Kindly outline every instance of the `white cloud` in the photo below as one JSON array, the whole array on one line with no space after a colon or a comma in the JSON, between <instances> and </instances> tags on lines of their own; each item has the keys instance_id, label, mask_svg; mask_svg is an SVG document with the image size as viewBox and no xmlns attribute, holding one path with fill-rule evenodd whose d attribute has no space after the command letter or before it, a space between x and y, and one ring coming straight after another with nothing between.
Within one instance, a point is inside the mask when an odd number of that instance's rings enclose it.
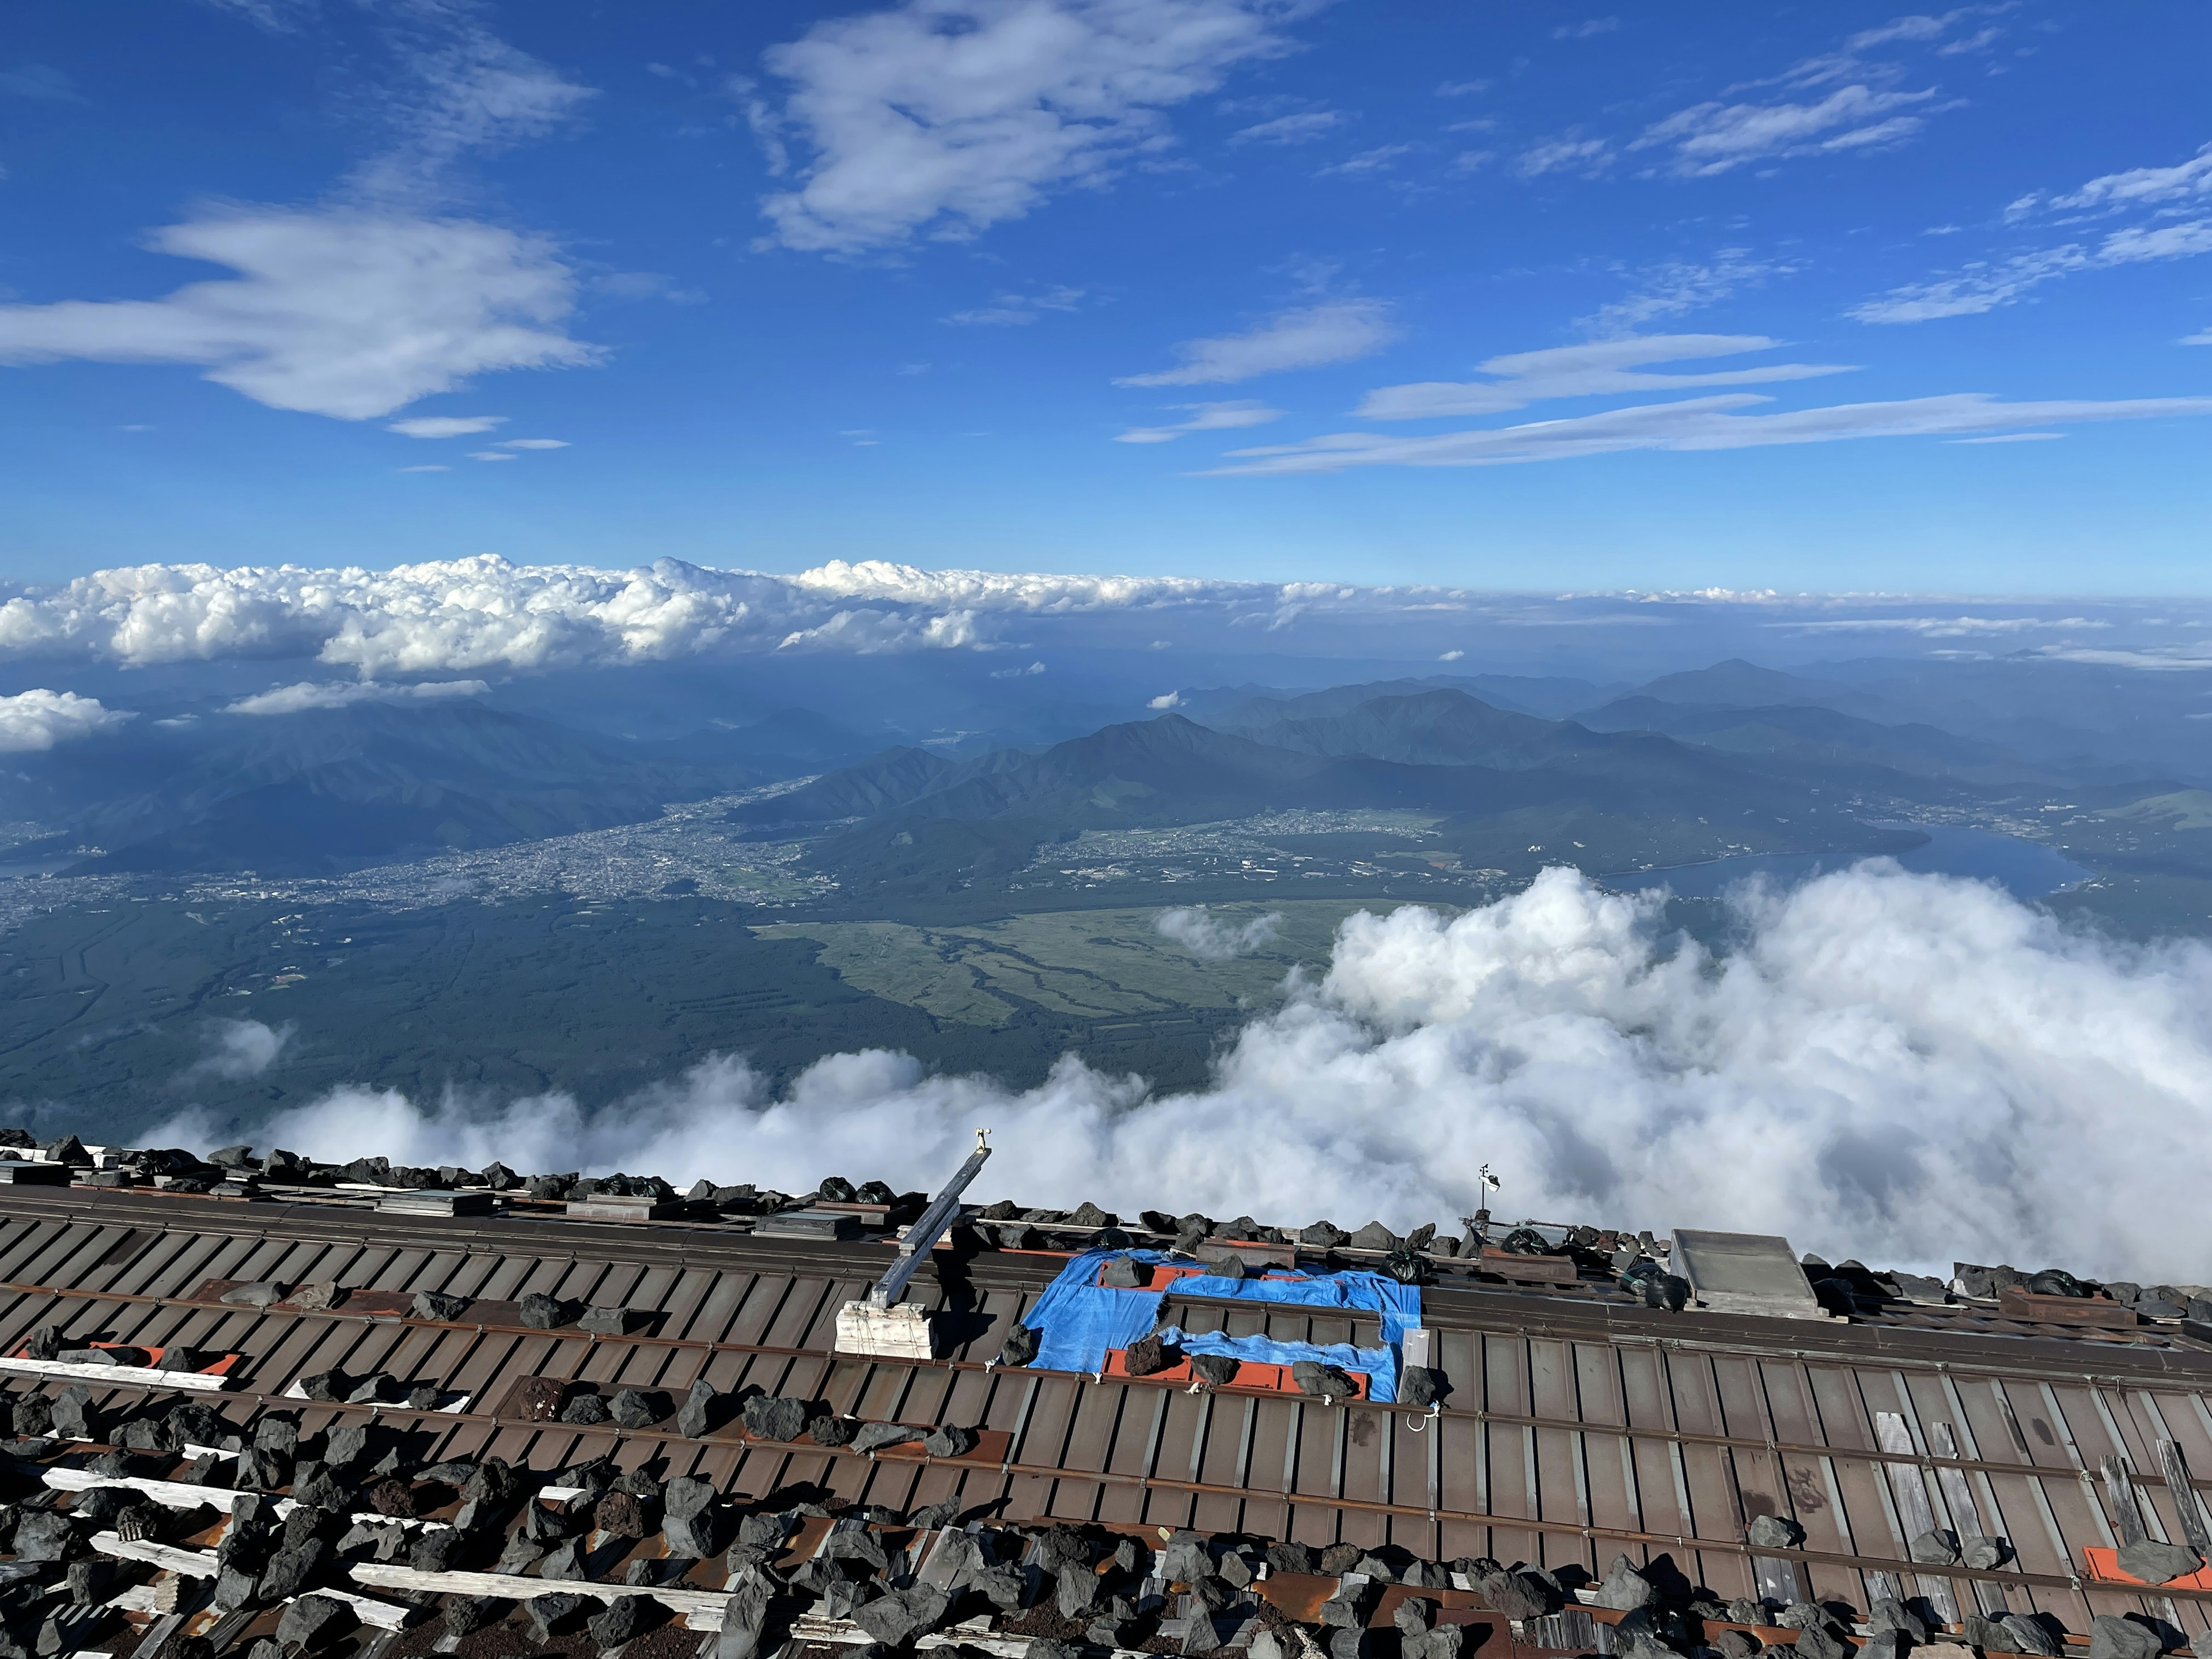
<instances>
[{"instance_id":1,"label":"white cloud","mask_svg":"<svg viewBox=\"0 0 2212 1659\"><path fill-rule=\"evenodd\" d=\"M2194 1212L2212 1105L2212 950L2199 942L2134 947L2069 929L1990 887L1873 865L1744 903L1735 943L1718 957L1668 927L1659 904L1605 894L1569 872L1550 871L1523 895L1449 919L1415 907L1346 922L1326 978L1242 1030L1204 1091L1158 1096L1066 1059L1040 1086L1018 1092L878 1050L834 1056L806 1070L779 1097L744 1062L724 1057L595 1115L561 1094L496 1103L458 1097L420 1108L396 1093L351 1088L270 1121L265 1136L324 1160L377 1152L406 1163L651 1171L808 1190L826 1167L873 1174L896 1146L906 1169L951 1169L985 1121L999 1149L973 1197L1256 1214L1273 1224L1452 1222L1482 1202L1481 1164L1503 1174L1507 1212L1665 1232L1686 1225L1786 1235L1796 1249L1906 1268L1999 1260L2154 1282L2212 1279L2212 1250L2172 1218ZM149 1144L205 1144L206 1125L188 1117L148 1133ZM2127 1193L2128 1203L2081 1204L2081 1193Z\"/></svg>"},{"instance_id":2,"label":"white cloud","mask_svg":"<svg viewBox=\"0 0 2212 1659\"><path fill-rule=\"evenodd\" d=\"M515 453L497 451L470 452L469 458L481 462L511 462L520 459Z\"/></svg>"},{"instance_id":3,"label":"white cloud","mask_svg":"<svg viewBox=\"0 0 2212 1659\"><path fill-rule=\"evenodd\" d=\"M1321 167L1316 171L1316 177L1348 176L1355 177L1388 169L1400 158L1413 152L1416 147L1409 143L1395 143L1380 146L1358 153L1343 161Z\"/></svg>"},{"instance_id":4,"label":"white cloud","mask_svg":"<svg viewBox=\"0 0 2212 1659\"><path fill-rule=\"evenodd\" d=\"M1899 288L1851 308L1847 314L1862 322L1885 324L1912 323L1962 315L1979 314L2012 304L2044 283L2080 272L2166 259L2192 257L2212 251L2212 220L2199 220L2148 228L2128 228L2111 232L2094 248L2077 242L2022 253L1996 263L1978 262L1953 274Z\"/></svg>"},{"instance_id":5,"label":"white cloud","mask_svg":"<svg viewBox=\"0 0 2212 1659\"><path fill-rule=\"evenodd\" d=\"M2094 245L2077 240L2014 253L2003 258L1978 260L1920 283L1904 285L1853 307L1847 314L1869 323L1912 323L1961 315L1979 314L2014 303L2046 283L2083 272L2212 252L2212 219L2175 220L2184 204L2212 198L2212 144L2206 144L2189 159L2174 165L2137 168L2095 177L2073 191L2053 195L2036 191L2009 204L2004 217L2016 225L2055 218L2059 226L2137 212L2142 222L2107 230Z\"/></svg>"},{"instance_id":6,"label":"white cloud","mask_svg":"<svg viewBox=\"0 0 2212 1659\"><path fill-rule=\"evenodd\" d=\"M224 713L253 716L279 715L346 707L365 702L400 702L487 696L490 687L480 678L459 681L395 684L375 682L303 682L276 688L235 701L225 707Z\"/></svg>"},{"instance_id":7,"label":"white cloud","mask_svg":"<svg viewBox=\"0 0 2212 1659\"><path fill-rule=\"evenodd\" d=\"M396 470L402 473L441 473L453 471L452 465L440 464L407 465Z\"/></svg>"},{"instance_id":8,"label":"white cloud","mask_svg":"<svg viewBox=\"0 0 2212 1659\"><path fill-rule=\"evenodd\" d=\"M1132 159L1156 153L1170 141L1162 111L1214 88L1234 65L1289 50L1276 24L1308 8L1294 0L908 0L906 4L817 23L799 40L769 49L765 64L790 89L781 110L755 100L751 113L775 161L793 143L808 153L795 188L772 193L761 204L776 243L796 249L849 255L903 243L918 234L962 240L995 223L1022 217L1060 190L1103 185Z\"/></svg>"},{"instance_id":9,"label":"white cloud","mask_svg":"<svg viewBox=\"0 0 2212 1659\"><path fill-rule=\"evenodd\" d=\"M1279 912L1266 914L1239 925L1226 921L1211 912L1206 905L1164 909L1155 920L1155 933L1204 961L1223 961L1255 953L1279 938L1282 915Z\"/></svg>"},{"instance_id":10,"label":"white cloud","mask_svg":"<svg viewBox=\"0 0 2212 1659\"><path fill-rule=\"evenodd\" d=\"M137 716L130 711L107 709L96 699L64 691L38 689L11 696L0 696L0 753L48 750L60 744L114 730Z\"/></svg>"},{"instance_id":11,"label":"white cloud","mask_svg":"<svg viewBox=\"0 0 2212 1659\"><path fill-rule=\"evenodd\" d=\"M1565 136L1540 141L1523 152L1515 162L1515 172L1525 179L1561 172L1585 178L1595 177L1611 165L1613 158L1610 144L1601 138L1584 138L1571 131Z\"/></svg>"},{"instance_id":12,"label":"white cloud","mask_svg":"<svg viewBox=\"0 0 2212 1659\"><path fill-rule=\"evenodd\" d=\"M1044 312L1074 313L1086 295L1083 289L1058 285L1029 293L1000 293L990 306L958 311L939 319L945 324L965 326L1022 326L1036 322Z\"/></svg>"},{"instance_id":13,"label":"white cloud","mask_svg":"<svg viewBox=\"0 0 2212 1659\"><path fill-rule=\"evenodd\" d=\"M1452 649L1439 654L1438 661L1455 662L1463 659L1466 654L1464 651L1460 649Z\"/></svg>"},{"instance_id":14,"label":"white cloud","mask_svg":"<svg viewBox=\"0 0 2212 1659\"><path fill-rule=\"evenodd\" d=\"M1033 677L1047 672L1046 665L1042 660L1031 662L1024 667L1012 667L992 672L989 677L995 679L1010 679Z\"/></svg>"},{"instance_id":15,"label":"white cloud","mask_svg":"<svg viewBox=\"0 0 2212 1659\"><path fill-rule=\"evenodd\" d=\"M2187 345L2212 345L2212 327L2190 336L2183 337L2179 343Z\"/></svg>"},{"instance_id":16,"label":"white cloud","mask_svg":"<svg viewBox=\"0 0 2212 1659\"><path fill-rule=\"evenodd\" d=\"M1164 443L1189 433L1245 428L1267 423L1280 418L1284 412L1253 400L1239 400L1170 405L1177 410L1189 411L1189 419L1170 425L1133 428L1116 435L1115 441L1137 444Z\"/></svg>"},{"instance_id":17,"label":"white cloud","mask_svg":"<svg viewBox=\"0 0 2212 1659\"><path fill-rule=\"evenodd\" d=\"M1116 379L1116 386L1148 386L1236 382L1264 374L1346 362L1372 354L1397 337L1386 302L1369 300L1339 300L1283 312L1243 334L1193 340L1176 348L1185 362L1179 368Z\"/></svg>"},{"instance_id":18,"label":"white cloud","mask_svg":"<svg viewBox=\"0 0 2212 1659\"><path fill-rule=\"evenodd\" d=\"M1367 419L1397 420L1486 414L1520 409L1534 402L1561 398L1633 393L1692 387L1790 381L1849 371L1851 366L1781 363L1689 374L1644 373L1647 365L1774 349L1784 343L1763 336L1662 335L1615 339L1494 357L1478 366L1480 372L1497 378L1480 381L1418 383L1379 388L1369 393L1355 413Z\"/></svg>"},{"instance_id":19,"label":"white cloud","mask_svg":"<svg viewBox=\"0 0 2212 1659\"><path fill-rule=\"evenodd\" d=\"M1948 440L1952 443L1966 445L1987 445L2057 440L2064 437L2064 434L2055 432L2018 432L1978 437Z\"/></svg>"},{"instance_id":20,"label":"white cloud","mask_svg":"<svg viewBox=\"0 0 2212 1659\"><path fill-rule=\"evenodd\" d=\"M987 641L990 619L1195 605L1275 611L1297 586L1174 578L927 570L882 562L834 562L792 575L716 571L667 559L627 572L559 565L520 566L485 556L378 571L275 567L150 566L103 571L0 604L0 655L34 658L76 657L132 664L214 659L313 659L372 678L677 659L717 648L884 651L969 648Z\"/></svg>"},{"instance_id":21,"label":"white cloud","mask_svg":"<svg viewBox=\"0 0 2212 1659\"><path fill-rule=\"evenodd\" d=\"M1151 709L1164 712L1181 707L1183 702L1179 691L1171 690L1148 700L1146 706ZM1156 649L1166 642L1155 642Z\"/></svg>"},{"instance_id":22,"label":"white cloud","mask_svg":"<svg viewBox=\"0 0 2212 1659\"><path fill-rule=\"evenodd\" d=\"M2212 397L2107 401L2063 400L2008 403L1983 393L1957 393L1928 398L1756 415L1735 412L1771 400L1759 394L1731 394L1617 410L1586 416L1414 438L1395 438L1356 432L1326 435L1296 444L1230 452L1244 464L1216 468L1212 476L1284 475L1330 471L1365 465L1455 466L1514 464L1643 450L1680 452L1733 449L1879 437L1959 435L1996 429L2097 421L2212 415Z\"/></svg>"},{"instance_id":23,"label":"white cloud","mask_svg":"<svg viewBox=\"0 0 2212 1659\"><path fill-rule=\"evenodd\" d=\"M186 1080L204 1076L240 1081L264 1074L290 1044L296 1030L292 1022L273 1028L259 1020L216 1020L210 1033L210 1052L185 1073Z\"/></svg>"},{"instance_id":24,"label":"white cloud","mask_svg":"<svg viewBox=\"0 0 2212 1659\"><path fill-rule=\"evenodd\" d=\"M1609 15L1586 20L1577 24L1559 26L1552 30L1552 38L1557 40L1583 40L1619 31L1622 25L1620 17Z\"/></svg>"},{"instance_id":25,"label":"white cloud","mask_svg":"<svg viewBox=\"0 0 2212 1659\"><path fill-rule=\"evenodd\" d=\"M1346 118L1341 112L1331 110L1289 113L1233 132L1228 141L1233 144L1260 143L1278 145L1300 144L1319 139L1343 124Z\"/></svg>"},{"instance_id":26,"label":"white cloud","mask_svg":"<svg viewBox=\"0 0 2212 1659\"><path fill-rule=\"evenodd\" d=\"M497 447L512 450L535 451L549 451L572 447L568 441L542 438L501 440Z\"/></svg>"},{"instance_id":27,"label":"white cloud","mask_svg":"<svg viewBox=\"0 0 2212 1659\"><path fill-rule=\"evenodd\" d=\"M572 120L597 94L492 33L477 21L479 8L465 0L434 0L428 3L380 8L377 22L397 72L369 94L370 105L391 136L389 145L356 172L351 183L355 194L366 198L407 203L438 192L445 172L464 155L495 154L550 135Z\"/></svg>"},{"instance_id":28,"label":"white cloud","mask_svg":"<svg viewBox=\"0 0 2212 1659\"><path fill-rule=\"evenodd\" d=\"M1711 101L1694 106L1647 128L1628 148L1636 151L1662 146L1672 149L1674 171L1686 176L1711 176L1753 161L1783 156L1868 148L1900 141L1915 134L1924 123L1923 116L1894 113L1928 103L1935 91L1879 91L1861 83L1838 88L1815 103L1729 104Z\"/></svg>"},{"instance_id":29,"label":"white cloud","mask_svg":"<svg viewBox=\"0 0 2212 1659\"><path fill-rule=\"evenodd\" d=\"M574 278L550 242L481 222L334 210L307 211L240 205L215 208L149 237L155 251L229 267L237 277L191 283L161 299L0 306L0 362L21 364L67 359L204 366L206 377L269 406L355 420L376 417L424 396L453 389L474 374L506 369L575 366L599 361L599 349L568 337L562 325L574 309Z\"/></svg>"},{"instance_id":30,"label":"white cloud","mask_svg":"<svg viewBox=\"0 0 2212 1659\"><path fill-rule=\"evenodd\" d=\"M2048 205L2055 210L2134 207L2212 196L2212 143L2206 143L2184 162L2169 166L2137 168L2096 177L2073 191L2051 198Z\"/></svg>"},{"instance_id":31,"label":"white cloud","mask_svg":"<svg viewBox=\"0 0 2212 1659\"><path fill-rule=\"evenodd\" d=\"M480 434L494 430L508 418L502 416L425 416L407 418L389 423L386 430L414 439L434 440Z\"/></svg>"},{"instance_id":32,"label":"white cloud","mask_svg":"<svg viewBox=\"0 0 2212 1659\"><path fill-rule=\"evenodd\" d=\"M1755 258L1744 248L1723 248L1705 262L1669 261L1651 265L1634 273L1635 291L1577 320L1577 325L1597 336L1609 336L1630 332L1662 317L1670 317L1721 302L1741 288L1761 286L1769 276L1794 275L1804 267L1799 262Z\"/></svg>"}]
</instances>

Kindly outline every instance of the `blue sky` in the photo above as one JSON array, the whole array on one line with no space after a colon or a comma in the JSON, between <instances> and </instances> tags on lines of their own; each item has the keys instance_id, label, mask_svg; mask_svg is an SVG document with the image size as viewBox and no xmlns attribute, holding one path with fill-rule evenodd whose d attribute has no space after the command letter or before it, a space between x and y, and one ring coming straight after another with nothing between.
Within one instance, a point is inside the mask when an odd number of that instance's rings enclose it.
<instances>
[{"instance_id":1,"label":"blue sky","mask_svg":"<svg viewBox=\"0 0 2212 1659\"><path fill-rule=\"evenodd\" d=\"M658 558L791 572L842 557L964 568L1558 589L1660 586L2021 592L2205 592L2212 373L2212 132L2200 94L2212 19L2199 5L1990 4L1909 15L1881 4L1684 8L1201 0L944 0L899 6L473 5L425 0L106 0L20 15L0 61L0 430L5 575L34 581L147 562L389 565L479 554L622 568Z\"/></svg>"}]
</instances>

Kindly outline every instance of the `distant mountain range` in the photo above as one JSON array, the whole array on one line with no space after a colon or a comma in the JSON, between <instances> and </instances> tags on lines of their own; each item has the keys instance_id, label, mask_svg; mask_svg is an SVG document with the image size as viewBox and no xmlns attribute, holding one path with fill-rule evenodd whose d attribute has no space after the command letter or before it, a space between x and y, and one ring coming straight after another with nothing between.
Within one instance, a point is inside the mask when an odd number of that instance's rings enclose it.
<instances>
[{"instance_id":1,"label":"distant mountain range","mask_svg":"<svg viewBox=\"0 0 2212 1659\"><path fill-rule=\"evenodd\" d=\"M1651 732L1611 733L1499 709L1455 690L1349 698L1338 691L1285 700L1242 700L1231 712L1266 721L1241 730L1214 729L1175 714L1109 727L1033 755L1010 749L959 763L904 748L830 774L799 789L735 810L734 817L763 829L836 826L816 856L848 880L933 889L1005 871L1048 841L1085 830L1200 823L1281 810L1413 809L1438 815L1439 845L1481 866L1517 871L1562 860L1613 869L1692 860L1733 852L1874 850L1911 845L1913 837L1877 829L1798 781L1766 775L1716 752Z\"/></svg>"},{"instance_id":2,"label":"distant mountain range","mask_svg":"<svg viewBox=\"0 0 2212 1659\"><path fill-rule=\"evenodd\" d=\"M52 833L9 854L14 860L52 856L86 844L102 849L74 866L79 872L323 873L453 848L496 845L655 818L664 805L790 777L866 750L866 742L803 713L660 743L629 744L458 699L357 704L270 715L208 714L169 720L138 720L112 734L15 757L0 777L0 818L52 825Z\"/></svg>"},{"instance_id":3,"label":"distant mountain range","mask_svg":"<svg viewBox=\"0 0 2212 1659\"><path fill-rule=\"evenodd\" d=\"M811 859L850 890L939 890L1018 870L1044 844L1091 830L1197 824L1281 811L1413 810L1432 820L1431 843L1467 867L1523 872L1564 858L1601 873L1753 852L1873 850L1910 840L1877 824L1922 804L1978 808L2067 789L2107 805L2191 786L2133 756L2173 722L2133 734L2101 669L2045 664L2040 682L2075 686L2077 725L2057 705L2025 718L2008 698L1973 695L2020 672L1994 664L1859 684L1733 660L1632 687L1560 677L1425 676L1297 691L1255 685L1174 693L1170 712L1028 747L972 732L899 748L813 709L794 707L648 739L464 697L374 701L278 714L149 710L116 732L9 758L0 772L0 822L38 827L7 859L49 860L90 846L76 869L156 872L326 873L457 848L492 846L652 819L667 805L793 779L811 780L733 815L757 834L812 837ZM1939 701L1953 718L1913 716Z\"/></svg>"}]
</instances>

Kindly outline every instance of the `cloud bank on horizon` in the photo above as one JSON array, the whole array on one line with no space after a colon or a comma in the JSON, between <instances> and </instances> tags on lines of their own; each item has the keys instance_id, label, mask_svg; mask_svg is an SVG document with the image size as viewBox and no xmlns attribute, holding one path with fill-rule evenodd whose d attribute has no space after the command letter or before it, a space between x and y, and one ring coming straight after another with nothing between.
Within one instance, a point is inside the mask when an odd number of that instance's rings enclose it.
<instances>
[{"instance_id":1,"label":"cloud bank on horizon","mask_svg":"<svg viewBox=\"0 0 2212 1659\"><path fill-rule=\"evenodd\" d=\"M702 1176L806 1192L825 1175L878 1176L886 1145L901 1147L900 1185L952 1165L981 1124L999 1147L978 1197L1250 1214L1275 1224L1441 1221L1448 1231L1484 1200L1480 1167L1503 1173L1498 1214L1658 1230L1692 1224L1786 1234L1797 1249L1909 1267L1996 1259L2163 1283L2212 1280L2212 1250L2175 1218L2192 1214L2212 1114L2212 945L2124 945L2065 927L1988 884L1905 873L1879 860L1779 894L1740 894L1741 942L1723 956L1663 930L1656 901L1608 894L1570 870L1549 870L1523 893L1451 919L1415 907L1346 921L1327 975L1243 1030L1203 1091L1164 1096L1066 1057L1042 1086L1014 1093L981 1077L929 1076L908 1056L872 1049L821 1060L776 1097L741 1057L725 1056L596 1114L561 1093L496 1103L456 1093L437 1103L351 1087L256 1126L254 1139L333 1160L379 1152L402 1162ZM229 1133L189 1112L149 1133L149 1144L201 1144Z\"/></svg>"},{"instance_id":2,"label":"cloud bank on horizon","mask_svg":"<svg viewBox=\"0 0 2212 1659\"><path fill-rule=\"evenodd\" d=\"M234 699L227 712L267 715L355 702L483 696L485 675L611 667L708 655L1032 651L1046 635L1075 647L1160 653L1164 629L1218 654L1458 662L1480 639L1571 625L1592 640L1599 629L1681 629L1678 667L1699 666L1729 650L1771 651L1858 634L1899 647L1986 656L1992 649L2146 670L2212 669L2212 624L2155 601L2091 602L1705 590L1532 594L1446 586L927 569L883 561L833 562L792 574L714 569L667 558L626 570L479 556L389 568L143 564L20 590L0 602L0 665L66 669L263 660L313 662L356 676L354 683L295 682ZM82 697L16 714L23 731L87 736L131 717ZM1173 690L1152 707L1176 707Z\"/></svg>"}]
</instances>

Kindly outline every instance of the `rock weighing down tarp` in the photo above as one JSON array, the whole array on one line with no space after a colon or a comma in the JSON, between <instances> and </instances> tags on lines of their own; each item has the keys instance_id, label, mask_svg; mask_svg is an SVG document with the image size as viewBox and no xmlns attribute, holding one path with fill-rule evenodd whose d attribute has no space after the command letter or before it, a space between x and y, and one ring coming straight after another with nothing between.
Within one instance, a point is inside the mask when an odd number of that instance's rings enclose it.
<instances>
[{"instance_id":1,"label":"rock weighing down tarp","mask_svg":"<svg viewBox=\"0 0 2212 1659\"><path fill-rule=\"evenodd\" d=\"M1188 1354L1224 1354L1243 1361L1288 1366L1307 1359L1368 1375L1370 1399L1395 1401L1403 1333L1420 1324L1419 1290L1376 1273L1351 1271L1322 1273L1299 1268L1275 1268L1265 1278L1231 1279L1200 1274L1176 1279L1172 1286L1178 1297L1290 1304L1314 1309L1369 1312L1380 1317L1383 1346L1378 1348L1279 1341L1261 1335L1233 1337L1222 1333L1188 1333L1170 1325L1159 1334ZM1095 1373L1103 1369L1107 1352L1127 1347L1157 1328L1164 1291L1104 1288L1098 1284L1101 1265L1117 1255L1154 1265L1176 1261L1168 1252L1133 1249L1092 1250L1076 1255L1032 1307L1025 1322L1042 1334L1036 1367Z\"/></svg>"}]
</instances>

